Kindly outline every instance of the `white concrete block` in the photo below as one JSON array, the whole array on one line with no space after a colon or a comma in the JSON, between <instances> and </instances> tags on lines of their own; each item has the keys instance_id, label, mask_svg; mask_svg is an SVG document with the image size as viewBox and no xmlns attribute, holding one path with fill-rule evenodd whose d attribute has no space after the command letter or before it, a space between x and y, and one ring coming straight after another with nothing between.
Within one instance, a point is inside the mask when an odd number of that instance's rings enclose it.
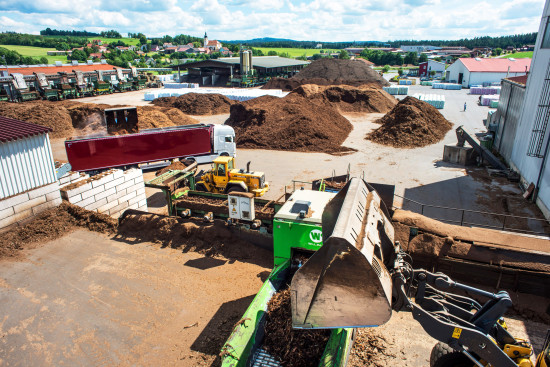
<instances>
[{"instance_id":1,"label":"white concrete block","mask_svg":"<svg viewBox=\"0 0 550 367\"><path fill-rule=\"evenodd\" d=\"M46 202L46 198L44 194L43 196L41 196L17 205L13 207L14 211L16 214L22 212L33 209L31 208Z\"/></svg>"},{"instance_id":2,"label":"white concrete block","mask_svg":"<svg viewBox=\"0 0 550 367\"><path fill-rule=\"evenodd\" d=\"M137 195L145 195L145 187L143 186L144 187L137 189L139 190L136 190Z\"/></svg>"},{"instance_id":3,"label":"white concrete block","mask_svg":"<svg viewBox=\"0 0 550 367\"><path fill-rule=\"evenodd\" d=\"M85 208L86 206L95 202L95 198L93 196L86 199L84 199L74 204L80 207Z\"/></svg>"},{"instance_id":4,"label":"white concrete block","mask_svg":"<svg viewBox=\"0 0 550 367\"><path fill-rule=\"evenodd\" d=\"M138 203L134 203L134 204L129 205L127 209L138 209Z\"/></svg>"},{"instance_id":5,"label":"white concrete block","mask_svg":"<svg viewBox=\"0 0 550 367\"><path fill-rule=\"evenodd\" d=\"M102 206L97 208L97 211L100 213L104 213L110 211L108 210L118 205L118 201L114 200L116 201L108 202Z\"/></svg>"},{"instance_id":6,"label":"white concrete block","mask_svg":"<svg viewBox=\"0 0 550 367\"><path fill-rule=\"evenodd\" d=\"M113 174L109 174L97 180L93 180L92 183L92 187L94 187L94 188L105 184L114 180L114 178Z\"/></svg>"},{"instance_id":7,"label":"white concrete block","mask_svg":"<svg viewBox=\"0 0 550 367\"><path fill-rule=\"evenodd\" d=\"M116 179L121 177L125 174L124 173L122 170L118 169L114 169L113 171L113 175L114 179Z\"/></svg>"},{"instance_id":8,"label":"white concrete block","mask_svg":"<svg viewBox=\"0 0 550 367\"><path fill-rule=\"evenodd\" d=\"M144 199L140 196L136 196L128 200L128 204L131 205L135 203L140 203L138 202L143 200Z\"/></svg>"},{"instance_id":9,"label":"white concrete block","mask_svg":"<svg viewBox=\"0 0 550 367\"><path fill-rule=\"evenodd\" d=\"M29 209L22 212L20 212L14 215L1 220L0 221L0 228L3 228L28 218L32 216L32 211L33 210Z\"/></svg>"},{"instance_id":10,"label":"white concrete block","mask_svg":"<svg viewBox=\"0 0 550 367\"><path fill-rule=\"evenodd\" d=\"M61 177L58 181L60 185L62 185L67 184L71 182L69 174L65 174L65 175Z\"/></svg>"},{"instance_id":11,"label":"white concrete block","mask_svg":"<svg viewBox=\"0 0 550 367\"><path fill-rule=\"evenodd\" d=\"M0 220L6 218L15 214L13 207L11 207L4 209L0 210Z\"/></svg>"},{"instance_id":12,"label":"white concrete block","mask_svg":"<svg viewBox=\"0 0 550 367\"><path fill-rule=\"evenodd\" d=\"M61 198L60 191L58 190L53 192L52 192L45 195L47 201L51 201L56 199Z\"/></svg>"},{"instance_id":13,"label":"white concrete block","mask_svg":"<svg viewBox=\"0 0 550 367\"><path fill-rule=\"evenodd\" d=\"M6 209L14 206L29 200L29 197L27 192L24 193L0 200L0 210Z\"/></svg>"},{"instance_id":14,"label":"white concrete block","mask_svg":"<svg viewBox=\"0 0 550 367\"><path fill-rule=\"evenodd\" d=\"M109 202L113 201L118 202L118 198L122 197L122 196L126 195L127 191L125 190L121 190L123 191L117 192L114 194L107 196L107 201Z\"/></svg>"},{"instance_id":15,"label":"white concrete block","mask_svg":"<svg viewBox=\"0 0 550 367\"><path fill-rule=\"evenodd\" d=\"M81 173L79 172L70 172L70 180L71 182L77 180L81 177Z\"/></svg>"},{"instance_id":16,"label":"white concrete block","mask_svg":"<svg viewBox=\"0 0 550 367\"><path fill-rule=\"evenodd\" d=\"M105 190L95 195L95 199L98 200L105 198L116 193L116 189L114 187L108 190Z\"/></svg>"},{"instance_id":17,"label":"white concrete block","mask_svg":"<svg viewBox=\"0 0 550 367\"><path fill-rule=\"evenodd\" d=\"M133 178L132 180L126 181L125 182L121 184L116 186L117 192L128 188L134 185L134 183Z\"/></svg>"},{"instance_id":18,"label":"white concrete block","mask_svg":"<svg viewBox=\"0 0 550 367\"><path fill-rule=\"evenodd\" d=\"M90 182L83 184L73 189L67 190L67 188L66 187L61 190L62 194L62 198L63 196L63 191L65 194L67 199L68 198L80 194L93 188Z\"/></svg>"},{"instance_id":19,"label":"white concrete block","mask_svg":"<svg viewBox=\"0 0 550 367\"><path fill-rule=\"evenodd\" d=\"M141 169L129 169L131 170L124 171L125 182L136 178L143 175Z\"/></svg>"},{"instance_id":20,"label":"white concrete block","mask_svg":"<svg viewBox=\"0 0 550 367\"><path fill-rule=\"evenodd\" d=\"M127 192L129 193L132 192L136 192L142 188L144 188L143 184L141 183L137 183L139 184L135 184L127 188Z\"/></svg>"},{"instance_id":21,"label":"white concrete block","mask_svg":"<svg viewBox=\"0 0 550 367\"><path fill-rule=\"evenodd\" d=\"M123 196L118 199L119 203L125 202L136 196L136 192L134 191L132 191Z\"/></svg>"},{"instance_id":22,"label":"white concrete block","mask_svg":"<svg viewBox=\"0 0 550 367\"><path fill-rule=\"evenodd\" d=\"M29 196L29 199L33 199L47 194L59 190L59 185L57 181L54 181L56 182L28 191Z\"/></svg>"},{"instance_id":23,"label":"white concrete block","mask_svg":"<svg viewBox=\"0 0 550 367\"><path fill-rule=\"evenodd\" d=\"M135 184L139 183L144 182L144 180L143 175L141 175L139 176L134 179L134 183L137 183Z\"/></svg>"},{"instance_id":24,"label":"white concrete block","mask_svg":"<svg viewBox=\"0 0 550 367\"><path fill-rule=\"evenodd\" d=\"M51 201L49 201L39 205L33 207L32 210L33 215L36 215L43 211L51 208L56 207L61 204L62 200L63 199L59 198L58 199Z\"/></svg>"},{"instance_id":25,"label":"white concrete block","mask_svg":"<svg viewBox=\"0 0 550 367\"><path fill-rule=\"evenodd\" d=\"M76 195L68 199L68 202L72 204L76 204L82 200L82 198L81 194L77 194L79 195Z\"/></svg>"},{"instance_id":26,"label":"white concrete block","mask_svg":"<svg viewBox=\"0 0 550 367\"><path fill-rule=\"evenodd\" d=\"M94 210L108 203L106 198L103 198L103 199L96 201L93 203L85 206L84 208L88 210Z\"/></svg>"},{"instance_id":27,"label":"white concrete block","mask_svg":"<svg viewBox=\"0 0 550 367\"><path fill-rule=\"evenodd\" d=\"M102 185L97 187L81 193L83 199L90 197L103 192L104 191L105 191L104 185Z\"/></svg>"},{"instance_id":28,"label":"white concrete block","mask_svg":"<svg viewBox=\"0 0 550 367\"><path fill-rule=\"evenodd\" d=\"M105 188L106 190L112 188L112 187L116 187L121 184L124 183L124 178L122 177L118 178L117 178L112 181L105 184Z\"/></svg>"},{"instance_id":29,"label":"white concrete block","mask_svg":"<svg viewBox=\"0 0 550 367\"><path fill-rule=\"evenodd\" d=\"M128 202L124 202L114 207L109 210L109 215L113 216L111 215L117 214L121 211L127 208L128 206Z\"/></svg>"},{"instance_id":30,"label":"white concrete block","mask_svg":"<svg viewBox=\"0 0 550 367\"><path fill-rule=\"evenodd\" d=\"M138 204L139 208L145 207L145 208L147 207L147 203L146 199L139 201Z\"/></svg>"}]
</instances>

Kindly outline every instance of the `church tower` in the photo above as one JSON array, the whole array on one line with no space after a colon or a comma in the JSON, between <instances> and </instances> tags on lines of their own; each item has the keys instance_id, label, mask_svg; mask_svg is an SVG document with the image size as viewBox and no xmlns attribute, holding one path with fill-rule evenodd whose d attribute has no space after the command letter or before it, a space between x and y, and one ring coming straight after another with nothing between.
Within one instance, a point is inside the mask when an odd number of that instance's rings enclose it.
<instances>
[{"instance_id":1,"label":"church tower","mask_svg":"<svg viewBox=\"0 0 550 367\"><path fill-rule=\"evenodd\" d=\"M207 34L205 31L204 40L204 46L202 47L206 48L208 44L208 39Z\"/></svg>"}]
</instances>

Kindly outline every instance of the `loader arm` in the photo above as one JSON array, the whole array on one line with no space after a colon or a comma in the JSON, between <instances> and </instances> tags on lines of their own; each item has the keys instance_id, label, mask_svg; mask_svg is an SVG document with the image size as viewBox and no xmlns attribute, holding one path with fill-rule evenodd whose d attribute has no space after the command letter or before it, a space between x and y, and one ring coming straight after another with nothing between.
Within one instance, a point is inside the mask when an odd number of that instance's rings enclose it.
<instances>
[{"instance_id":1,"label":"loader arm","mask_svg":"<svg viewBox=\"0 0 550 367\"><path fill-rule=\"evenodd\" d=\"M323 214L323 246L310 257L294 275L291 285L292 318L294 328L331 328L370 327L385 324L391 317L393 311L409 311L428 334L467 356L478 366L484 366L478 360L483 360L493 366L511 367L517 365L503 350L508 345L528 348L509 334L501 321L504 314L513 304L507 292L492 293L455 282L444 274L429 272L423 269L413 269L409 255L402 251L393 238L393 227L377 193L362 180L353 177L327 205ZM453 288L489 299L482 305L472 298L452 293Z\"/></svg>"}]
</instances>

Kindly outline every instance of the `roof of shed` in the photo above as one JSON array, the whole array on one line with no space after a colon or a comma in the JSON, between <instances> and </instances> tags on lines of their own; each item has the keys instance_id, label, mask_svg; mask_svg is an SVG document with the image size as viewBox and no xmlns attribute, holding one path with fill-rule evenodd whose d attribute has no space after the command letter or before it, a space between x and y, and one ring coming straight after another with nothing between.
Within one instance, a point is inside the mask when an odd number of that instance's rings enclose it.
<instances>
[{"instance_id":1,"label":"roof of shed","mask_svg":"<svg viewBox=\"0 0 550 367\"><path fill-rule=\"evenodd\" d=\"M9 118L4 117L0 115L0 142L6 142L21 139L28 137L47 133L53 131L51 128L31 123Z\"/></svg>"},{"instance_id":2,"label":"roof of shed","mask_svg":"<svg viewBox=\"0 0 550 367\"><path fill-rule=\"evenodd\" d=\"M71 73L74 70L85 72L92 72L98 70L107 70L111 71L117 68L113 65L107 64L92 64L90 65L75 65L53 66L42 66L20 67L11 67L7 69L9 73L20 73L24 75L33 75L33 73L56 74L59 72Z\"/></svg>"},{"instance_id":3,"label":"roof of shed","mask_svg":"<svg viewBox=\"0 0 550 367\"><path fill-rule=\"evenodd\" d=\"M252 63L253 67L270 68L285 67L290 66L305 65L309 64L309 62L281 57L277 56L252 56ZM229 57L227 58L211 59L209 60L201 61L179 65L186 68L189 67L198 67L215 64L216 65L228 67L232 65L236 65L240 64L240 57Z\"/></svg>"},{"instance_id":4,"label":"roof of shed","mask_svg":"<svg viewBox=\"0 0 550 367\"><path fill-rule=\"evenodd\" d=\"M494 72L507 73L505 72L520 73L529 71L531 60L530 58L520 58L511 60L507 58L461 58L459 59L470 72Z\"/></svg>"}]
</instances>

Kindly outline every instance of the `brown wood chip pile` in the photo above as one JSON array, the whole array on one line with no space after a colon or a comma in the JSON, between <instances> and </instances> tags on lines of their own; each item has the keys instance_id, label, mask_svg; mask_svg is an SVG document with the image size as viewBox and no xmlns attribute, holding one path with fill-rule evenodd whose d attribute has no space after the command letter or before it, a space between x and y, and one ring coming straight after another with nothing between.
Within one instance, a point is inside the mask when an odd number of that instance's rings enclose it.
<instances>
[{"instance_id":1,"label":"brown wood chip pile","mask_svg":"<svg viewBox=\"0 0 550 367\"><path fill-rule=\"evenodd\" d=\"M229 119L224 123L235 128L237 147L242 148L284 150L308 152L318 152L335 153L352 150L341 146L353 128L351 123L334 108L326 103L317 103L297 94L290 94L283 98L268 96L264 96L232 105Z\"/></svg>"},{"instance_id":2,"label":"brown wood chip pile","mask_svg":"<svg viewBox=\"0 0 550 367\"><path fill-rule=\"evenodd\" d=\"M328 58L323 58L312 62L306 67L293 77L288 79L282 78L272 78L262 89L275 89L292 90L301 85L306 84L331 85L349 85L353 86L370 85L381 87L391 85L379 73L360 60L344 60Z\"/></svg>"},{"instance_id":3,"label":"brown wood chip pile","mask_svg":"<svg viewBox=\"0 0 550 367\"><path fill-rule=\"evenodd\" d=\"M347 365L349 367L361 367L365 366L382 367L388 366L388 357L392 357L395 358L395 356L387 351L387 340L375 330L371 328L359 328L357 332Z\"/></svg>"},{"instance_id":4,"label":"brown wood chip pile","mask_svg":"<svg viewBox=\"0 0 550 367\"><path fill-rule=\"evenodd\" d=\"M21 103L0 102L0 115L6 117L20 120L52 128L53 132L49 133L50 138L61 138L74 135L75 131L73 127L71 116L66 108L51 102L45 101L29 101Z\"/></svg>"},{"instance_id":5,"label":"brown wood chip pile","mask_svg":"<svg viewBox=\"0 0 550 367\"><path fill-rule=\"evenodd\" d=\"M235 102L223 95L214 93L210 94L194 93L188 93L177 97L161 97L152 101L152 104L163 107L171 107L176 108L187 114L194 115L212 115L229 113L230 107Z\"/></svg>"},{"instance_id":6,"label":"brown wood chip pile","mask_svg":"<svg viewBox=\"0 0 550 367\"><path fill-rule=\"evenodd\" d=\"M357 112L380 113L387 113L398 103L397 99L378 87L355 87L343 85L335 86L321 86L313 84L305 84L295 89L292 93L299 94L311 100L329 104L336 108L342 112Z\"/></svg>"},{"instance_id":7,"label":"brown wood chip pile","mask_svg":"<svg viewBox=\"0 0 550 367\"><path fill-rule=\"evenodd\" d=\"M64 202L60 206L44 211L27 224L1 233L0 240L0 258L12 257L16 257L20 250L31 247L33 243L43 243L61 237L79 227L102 233L112 233L116 231L117 225L117 221L109 216L86 210L77 206Z\"/></svg>"},{"instance_id":8,"label":"brown wood chip pile","mask_svg":"<svg viewBox=\"0 0 550 367\"><path fill-rule=\"evenodd\" d=\"M365 138L380 144L391 146L398 148L415 148L422 147L433 144L443 139L448 131L453 127L453 124L446 120L436 108L425 102L409 96L401 101L388 113L377 122L383 124L379 128L368 134Z\"/></svg>"},{"instance_id":9,"label":"brown wood chip pile","mask_svg":"<svg viewBox=\"0 0 550 367\"><path fill-rule=\"evenodd\" d=\"M282 362L282 366L318 366L319 362L329 338L330 334L330 330L300 330L292 328L291 302L290 299L290 287L276 293L268 303L268 307L265 326L265 335L263 347L268 352Z\"/></svg>"}]
</instances>

